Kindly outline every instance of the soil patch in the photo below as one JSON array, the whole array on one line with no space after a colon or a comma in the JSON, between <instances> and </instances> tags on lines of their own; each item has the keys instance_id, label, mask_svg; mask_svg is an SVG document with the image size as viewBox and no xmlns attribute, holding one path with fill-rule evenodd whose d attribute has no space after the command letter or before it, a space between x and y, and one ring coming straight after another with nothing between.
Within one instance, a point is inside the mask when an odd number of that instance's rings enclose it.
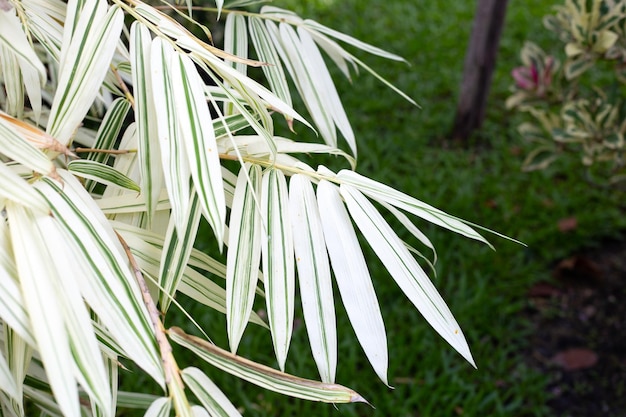
<instances>
[{"instance_id":1,"label":"soil patch","mask_svg":"<svg viewBox=\"0 0 626 417\"><path fill-rule=\"evenodd\" d=\"M552 276L532 287L528 294L530 302L527 312L533 327L530 350L527 356L531 366L549 375L551 381L549 385L551 415L567 417L626 417L626 242L609 242L600 248L581 252L559 262L553 267Z\"/></svg>"}]
</instances>

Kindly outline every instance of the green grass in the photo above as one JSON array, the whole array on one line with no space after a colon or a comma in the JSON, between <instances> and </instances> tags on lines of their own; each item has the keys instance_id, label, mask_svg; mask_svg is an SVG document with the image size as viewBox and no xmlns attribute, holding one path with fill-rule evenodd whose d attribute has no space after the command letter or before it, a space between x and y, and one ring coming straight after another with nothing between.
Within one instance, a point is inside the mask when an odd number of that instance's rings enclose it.
<instances>
[{"instance_id":1,"label":"green grass","mask_svg":"<svg viewBox=\"0 0 626 417\"><path fill-rule=\"evenodd\" d=\"M337 382L359 391L375 408L363 404L334 406L291 399L260 389L210 368L207 372L235 403L245 409L245 416L291 415L340 416L546 416L546 377L526 367L521 357L529 327L520 312L526 306L525 293L533 283L549 276L549 263L579 248L595 244L603 237L616 236L626 225L620 204L622 195L588 187L582 180L578 161L561 161L544 172L522 173L519 166L528 149L515 134L516 116L504 110L512 68L518 65L518 52L526 38L548 43L551 37L542 27L540 19L551 7L541 0L510 3L484 127L466 148L450 147L445 139L452 123L475 2L329 1L302 2L283 0L274 2L406 58L410 66L363 56L366 62L421 104L419 110L364 73L355 78L352 85L337 76L337 85L360 142L358 171L412 195L447 212L523 241L526 247L492 236L487 236L497 251L424 223L420 224L437 248L439 258L435 282L463 328L479 368L475 370L459 356L427 325L377 261L369 263L386 324L390 359L389 378L395 389L388 389L377 379L361 350L338 300L339 356ZM285 371L301 376L318 378L303 325L297 325ZM238 353L275 367L269 333L255 326L248 327ZM224 317L217 313L207 313L198 319L217 344L226 346ZM576 216L579 227L565 234L557 229L559 219ZM298 308L295 319L301 324L302 314Z\"/></svg>"}]
</instances>

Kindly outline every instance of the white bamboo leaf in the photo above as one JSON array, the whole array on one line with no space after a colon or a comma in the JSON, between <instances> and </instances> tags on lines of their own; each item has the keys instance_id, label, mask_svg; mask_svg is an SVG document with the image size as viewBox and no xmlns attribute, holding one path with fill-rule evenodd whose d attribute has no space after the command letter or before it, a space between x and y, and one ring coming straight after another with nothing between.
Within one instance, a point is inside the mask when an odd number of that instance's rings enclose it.
<instances>
[{"instance_id":1,"label":"white bamboo leaf","mask_svg":"<svg viewBox=\"0 0 626 417\"><path fill-rule=\"evenodd\" d=\"M240 417L241 415L230 401L208 376L199 369L194 367L188 367L183 370L181 374L184 382L195 395L212 417Z\"/></svg>"},{"instance_id":2,"label":"white bamboo leaf","mask_svg":"<svg viewBox=\"0 0 626 417\"><path fill-rule=\"evenodd\" d=\"M342 72L347 79L351 80L351 73L349 65L350 63L354 72L358 73L358 67L352 59L352 56L336 42L320 32L313 31L309 31L311 36L313 37L317 45L326 53Z\"/></svg>"},{"instance_id":3,"label":"white bamboo leaf","mask_svg":"<svg viewBox=\"0 0 626 417\"><path fill-rule=\"evenodd\" d=\"M244 57L248 57L248 36L245 16L235 13L231 13L227 16L224 28L224 51L235 56ZM229 116L237 113L234 103L238 101L226 101L224 108L224 115ZM247 76L247 65L242 62L233 62L225 61L229 64L233 66L235 70ZM258 107L260 111L256 112L259 114L265 113L264 109L257 105L252 101L253 108Z\"/></svg>"},{"instance_id":4,"label":"white bamboo leaf","mask_svg":"<svg viewBox=\"0 0 626 417\"><path fill-rule=\"evenodd\" d=\"M62 49L62 56L59 71L59 80L51 108L47 130L49 134L63 144L68 145L75 131L79 126L98 93L116 48L124 22L124 14L118 6L108 7L106 1L95 0L89 3L90 9L85 8L79 18L75 29L72 35L65 34ZM71 29L66 26L65 33Z\"/></svg>"},{"instance_id":5,"label":"white bamboo leaf","mask_svg":"<svg viewBox=\"0 0 626 417\"><path fill-rule=\"evenodd\" d=\"M224 278L226 274L226 267L218 262L194 249L190 258L190 263L184 270L182 280L179 284L177 290L198 302L225 314L226 310L226 293L225 289L189 266L195 266ZM143 239L144 234L135 233L136 228L126 224L116 222L117 230L123 237L131 248L133 254L136 258L142 270L149 275L157 277L159 273L161 254L163 246L163 237L157 237L154 244ZM253 310L249 321L264 327L268 327L258 315ZM257 288L257 293L263 297L264 293Z\"/></svg>"},{"instance_id":6,"label":"white bamboo leaf","mask_svg":"<svg viewBox=\"0 0 626 417\"><path fill-rule=\"evenodd\" d=\"M87 302L132 360L158 382L162 384L163 380L160 356L157 351L151 323L144 305L138 285L126 262L124 251L109 223L78 181L65 171L59 171L64 182L63 186L47 178L37 183L38 188L49 203L55 217L61 224L66 235L76 243L81 252L81 256L77 256L77 262L82 262L84 270L89 271L78 283L81 291Z\"/></svg>"},{"instance_id":7,"label":"white bamboo leaf","mask_svg":"<svg viewBox=\"0 0 626 417\"><path fill-rule=\"evenodd\" d=\"M114 149L126 117L131 107L130 103L126 98L119 97L111 103L99 127L93 147L94 149L110 150ZM111 157L110 155L104 152L90 152L85 157L85 159L100 163L107 164ZM88 180L85 184L85 188L91 192L97 185L95 181Z\"/></svg>"},{"instance_id":8,"label":"white bamboo leaf","mask_svg":"<svg viewBox=\"0 0 626 417\"><path fill-rule=\"evenodd\" d=\"M288 118L297 120L311 128L310 124L289 105L279 98L266 87L250 78L243 75L219 59L214 55L194 42L190 42L185 39L180 39L177 44L182 48L189 49L198 60L206 62L216 73L241 93L247 91L246 95L251 96L255 95L261 98L269 108L282 114Z\"/></svg>"},{"instance_id":9,"label":"white bamboo leaf","mask_svg":"<svg viewBox=\"0 0 626 417\"><path fill-rule=\"evenodd\" d=\"M387 376L388 359L386 334L383 321L378 302L366 263L351 221L341 198L338 187L323 179L318 185L317 194L318 205L320 210L325 239L338 288L352 326L358 339L375 371L381 380L388 385Z\"/></svg>"},{"instance_id":10,"label":"white bamboo leaf","mask_svg":"<svg viewBox=\"0 0 626 417\"><path fill-rule=\"evenodd\" d=\"M274 36L279 38L286 55L282 58L287 60L291 65L286 65L302 99L324 141L329 145L335 147L337 146L337 137L332 115L326 107L323 95L326 91L320 90L316 84L317 80L315 74L320 69L314 66L313 62L305 54L305 49L295 30L289 24L281 23L276 34L276 27L267 22L268 29Z\"/></svg>"},{"instance_id":11,"label":"white bamboo leaf","mask_svg":"<svg viewBox=\"0 0 626 417\"><path fill-rule=\"evenodd\" d=\"M432 243L429 238L418 229L405 214L391 205L383 201L379 201L380 204L392 213L411 234L415 237L424 245L431 249L433 253L433 258L431 266L437 263L437 254L435 246Z\"/></svg>"},{"instance_id":12,"label":"white bamboo leaf","mask_svg":"<svg viewBox=\"0 0 626 417\"><path fill-rule=\"evenodd\" d=\"M44 153L29 142L19 133L13 124L3 117L0 117L0 147L0 153L13 160L20 163L33 170L42 174L47 174L54 173L55 168L52 162Z\"/></svg>"},{"instance_id":13,"label":"white bamboo leaf","mask_svg":"<svg viewBox=\"0 0 626 417\"><path fill-rule=\"evenodd\" d=\"M0 42L0 66L2 73L4 108L7 113L23 119L25 99L24 85L21 70L16 55L13 53ZM0 13L1 16L6 13Z\"/></svg>"},{"instance_id":14,"label":"white bamboo leaf","mask_svg":"<svg viewBox=\"0 0 626 417\"><path fill-rule=\"evenodd\" d=\"M30 321L19 286L18 276L13 254L12 246L10 240L8 225L6 221L0 221L0 294L2 294L2 303L0 303L0 318L4 324L9 326L33 347L36 343L32 331Z\"/></svg>"},{"instance_id":15,"label":"white bamboo leaf","mask_svg":"<svg viewBox=\"0 0 626 417\"><path fill-rule=\"evenodd\" d=\"M41 197L30 185L30 184L13 171L4 163L0 163L0 197L8 199L30 208L43 214L48 212L48 208L46 202Z\"/></svg>"},{"instance_id":16,"label":"white bamboo leaf","mask_svg":"<svg viewBox=\"0 0 626 417\"><path fill-rule=\"evenodd\" d=\"M276 20L284 21L290 23L295 24L299 24L304 22L295 12L274 6L266 5L261 8L260 12L262 15L270 17Z\"/></svg>"},{"instance_id":17,"label":"white bamboo leaf","mask_svg":"<svg viewBox=\"0 0 626 417\"><path fill-rule=\"evenodd\" d=\"M262 248L263 264L263 272L265 280L267 310L274 348L280 369L284 372L284 366L290 343L293 326L295 295L295 277L294 254L287 184L284 174L279 170L271 168L263 174L261 197L261 208L265 223Z\"/></svg>"},{"instance_id":18,"label":"white bamboo leaf","mask_svg":"<svg viewBox=\"0 0 626 417\"><path fill-rule=\"evenodd\" d=\"M8 407L17 416L24 417L24 406L23 395L24 381L31 362L33 350L32 346L35 346L35 343L30 344L4 322L3 329L4 347L7 354L7 363L14 380L17 384L17 399L11 399L11 403Z\"/></svg>"},{"instance_id":19,"label":"white bamboo leaf","mask_svg":"<svg viewBox=\"0 0 626 417\"><path fill-rule=\"evenodd\" d=\"M163 172L161 168L161 160L159 140L157 133L158 120L163 116L158 114L154 104L151 61L151 39L150 30L144 25L136 22L131 26L130 51L133 71L132 75L135 103L135 117L137 129L139 166L140 166L141 184L142 193L146 195L148 224L150 225L155 212L158 196L162 186L163 178Z\"/></svg>"},{"instance_id":20,"label":"white bamboo leaf","mask_svg":"<svg viewBox=\"0 0 626 417\"><path fill-rule=\"evenodd\" d=\"M235 56L246 57L248 56L248 36L245 17L239 14L231 13L227 16L224 28L224 51ZM245 75L247 74L247 65L241 62L232 62L235 69Z\"/></svg>"},{"instance_id":21,"label":"white bamboo leaf","mask_svg":"<svg viewBox=\"0 0 626 417\"><path fill-rule=\"evenodd\" d=\"M151 404L144 415L144 417L169 417L170 415L172 404L172 399L168 397L159 397Z\"/></svg>"},{"instance_id":22,"label":"white bamboo leaf","mask_svg":"<svg viewBox=\"0 0 626 417\"><path fill-rule=\"evenodd\" d=\"M232 208L230 216L229 237L227 260L226 289L227 323L230 347L232 352L236 351L252 310L261 254L261 230L262 226L259 208L257 204L261 183L261 170L259 166L247 164L240 169Z\"/></svg>"},{"instance_id":23,"label":"white bamboo leaf","mask_svg":"<svg viewBox=\"0 0 626 417\"><path fill-rule=\"evenodd\" d=\"M112 197L107 197L97 200L96 203L103 213L108 214L136 213L141 212L145 212L147 209L145 198L143 194L127 193ZM166 191L162 190L156 207L158 211L167 210L171 208L170 202Z\"/></svg>"},{"instance_id":24,"label":"white bamboo leaf","mask_svg":"<svg viewBox=\"0 0 626 417\"><path fill-rule=\"evenodd\" d=\"M224 350L195 336L188 335L181 329L175 327L168 329L168 334L173 341L185 347L210 364L226 372L264 388L286 395L307 400L333 403L366 402L358 393L341 385L325 383L301 378L290 375L251 361Z\"/></svg>"},{"instance_id":25,"label":"white bamboo leaf","mask_svg":"<svg viewBox=\"0 0 626 417\"><path fill-rule=\"evenodd\" d=\"M444 301L432 283L401 240L376 209L370 201L354 187L343 184L341 188L341 194L344 198L350 214L366 239L398 285L433 328L456 350L468 361L475 366L470 350L458 324Z\"/></svg>"},{"instance_id":26,"label":"white bamboo leaf","mask_svg":"<svg viewBox=\"0 0 626 417\"><path fill-rule=\"evenodd\" d=\"M45 242L46 230L54 220L48 216L37 216L27 208L9 202L6 206L7 214L11 221L11 238L22 290L41 357L45 366L47 377L53 389L56 400L66 416L80 416L80 411L76 381L72 373L67 370L73 361L60 303L57 302L57 272L48 246Z\"/></svg>"},{"instance_id":27,"label":"white bamboo leaf","mask_svg":"<svg viewBox=\"0 0 626 417\"><path fill-rule=\"evenodd\" d=\"M490 243L462 220L448 214L436 208L383 184L363 176L352 171L342 170L337 175L337 180L343 183L351 185L375 200L387 203L398 208L405 210L432 223L465 236L485 243L491 247Z\"/></svg>"},{"instance_id":28,"label":"white bamboo leaf","mask_svg":"<svg viewBox=\"0 0 626 417\"><path fill-rule=\"evenodd\" d=\"M368 44L350 36L327 27L315 21L309 19L305 19L303 28L323 33L343 42L347 43L360 49L370 54L379 56L388 59L398 61L406 62L405 59L397 55L386 51L372 45Z\"/></svg>"},{"instance_id":29,"label":"white bamboo leaf","mask_svg":"<svg viewBox=\"0 0 626 417\"><path fill-rule=\"evenodd\" d=\"M61 22L65 21L66 10L67 4L59 0L23 0L22 2L25 15L29 18L29 32L38 40L40 45L45 49L57 63L60 58L60 52L63 36L63 26Z\"/></svg>"},{"instance_id":30,"label":"white bamboo leaf","mask_svg":"<svg viewBox=\"0 0 626 417\"><path fill-rule=\"evenodd\" d=\"M21 88L22 82L29 97L30 105L33 109L36 121L39 119L41 112L41 91L46 81L46 69L28 40L17 15L11 12L0 12L0 44L14 55L18 65L23 80L18 83ZM9 68L3 67L4 77ZM5 79L5 86L10 86Z\"/></svg>"},{"instance_id":31,"label":"white bamboo leaf","mask_svg":"<svg viewBox=\"0 0 626 417\"><path fill-rule=\"evenodd\" d=\"M290 106L292 106L291 95L289 87L275 44L273 43L269 33L262 20L259 18L251 16L248 21L250 36L256 52L260 60L269 64L261 67L268 81L271 90L280 99Z\"/></svg>"},{"instance_id":32,"label":"white bamboo leaf","mask_svg":"<svg viewBox=\"0 0 626 417\"><path fill-rule=\"evenodd\" d=\"M145 409L149 408L152 403L162 397L153 394L139 393L137 392L119 391L118 396L118 405L119 407L135 409Z\"/></svg>"},{"instance_id":33,"label":"white bamboo leaf","mask_svg":"<svg viewBox=\"0 0 626 417\"><path fill-rule=\"evenodd\" d=\"M302 52L310 62L314 70L313 74L316 88L322 92L323 106L330 114L335 124L347 142L355 158L357 154L357 148L355 136L327 67L322 56L313 39L306 29L299 27L298 34L303 48Z\"/></svg>"},{"instance_id":34,"label":"white bamboo leaf","mask_svg":"<svg viewBox=\"0 0 626 417\"><path fill-rule=\"evenodd\" d=\"M191 410L193 417L212 417L204 407L196 405L192 405L194 406L191 406Z\"/></svg>"},{"instance_id":35,"label":"white bamboo leaf","mask_svg":"<svg viewBox=\"0 0 626 417\"><path fill-rule=\"evenodd\" d=\"M334 383L337 359L337 343L335 313L330 267L323 234L323 230L314 192L311 182L305 175L297 174L290 179L289 201L294 241L294 245L302 305L306 327L313 355L323 382Z\"/></svg>"},{"instance_id":36,"label":"white bamboo leaf","mask_svg":"<svg viewBox=\"0 0 626 417\"><path fill-rule=\"evenodd\" d=\"M8 395L14 400L18 402L22 400L17 383L13 377L13 375L5 358L0 349L0 390L4 392Z\"/></svg>"},{"instance_id":37,"label":"white bamboo leaf","mask_svg":"<svg viewBox=\"0 0 626 417\"><path fill-rule=\"evenodd\" d=\"M57 271L56 300L62 312L74 362L74 371L77 380L97 406L107 415L111 415L111 395L102 357L91 322L90 313L86 307L78 286L75 284L90 272L82 269L80 261L76 259L79 249L74 246L71 241L67 241L56 222L51 224L46 231L45 243L48 247ZM72 265L72 268L68 270L67 265Z\"/></svg>"},{"instance_id":38,"label":"white bamboo leaf","mask_svg":"<svg viewBox=\"0 0 626 417\"><path fill-rule=\"evenodd\" d=\"M159 275L159 284L161 289L159 298L160 310L163 314L167 311L171 301L175 296L177 289L185 271L195 240L201 217L201 212L197 194L194 192L188 205L189 210L186 214L186 222L182 225L183 229L176 229L173 216L171 217L166 236L161 257Z\"/></svg>"},{"instance_id":39,"label":"white bamboo leaf","mask_svg":"<svg viewBox=\"0 0 626 417\"><path fill-rule=\"evenodd\" d=\"M139 185L125 175L108 165L99 162L87 160L73 160L68 165L68 170L78 176L92 180L107 185L113 185L133 191L141 191Z\"/></svg>"},{"instance_id":40,"label":"white bamboo leaf","mask_svg":"<svg viewBox=\"0 0 626 417\"><path fill-rule=\"evenodd\" d=\"M165 185L172 207L172 215L176 224L177 233L182 234L187 222L186 215L189 209L190 190L189 185L190 171L188 158L184 148L174 100L174 88L169 71L167 69L174 53L173 49L168 43L164 43L159 37L152 42L151 60L153 97L157 116L158 137L161 149L161 156Z\"/></svg>"},{"instance_id":41,"label":"white bamboo leaf","mask_svg":"<svg viewBox=\"0 0 626 417\"><path fill-rule=\"evenodd\" d=\"M204 91L204 84L191 59L184 55L174 53L169 67L172 85L179 86L174 89L176 107L185 148L195 189L199 196L203 214L211 226L215 234L219 246L223 240L226 211L225 199L222 186L221 169L211 116L206 101Z\"/></svg>"}]
</instances>

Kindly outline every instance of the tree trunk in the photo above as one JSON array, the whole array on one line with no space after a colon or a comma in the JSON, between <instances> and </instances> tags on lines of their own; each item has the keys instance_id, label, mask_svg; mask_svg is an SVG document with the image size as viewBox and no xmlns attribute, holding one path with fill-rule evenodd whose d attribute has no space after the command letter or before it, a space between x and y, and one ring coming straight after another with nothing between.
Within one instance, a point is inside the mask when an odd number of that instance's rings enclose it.
<instances>
[{"instance_id":1,"label":"tree trunk","mask_svg":"<svg viewBox=\"0 0 626 417\"><path fill-rule=\"evenodd\" d=\"M506 13L507 0L478 0L477 9L471 36L465 59L463 77L451 137L456 140L466 140L474 130L480 127L485 117L485 109L493 71L495 67L497 51Z\"/></svg>"}]
</instances>

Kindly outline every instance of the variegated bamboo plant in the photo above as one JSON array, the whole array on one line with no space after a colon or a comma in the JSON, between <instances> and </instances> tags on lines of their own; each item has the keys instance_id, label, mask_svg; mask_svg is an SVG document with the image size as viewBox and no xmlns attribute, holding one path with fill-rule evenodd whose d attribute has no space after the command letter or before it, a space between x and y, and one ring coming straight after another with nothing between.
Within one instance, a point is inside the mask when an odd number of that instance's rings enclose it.
<instances>
[{"instance_id":1,"label":"variegated bamboo plant","mask_svg":"<svg viewBox=\"0 0 626 417\"><path fill-rule=\"evenodd\" d=\"M209 364L265 388L299 398L332 403L364 401L359 394L334 382L337 359L334 300L331 279L334 275L342 301L363 350L380 379L387 384L387 342L381 312L353 222L402 290L433 328L473 366L474 362L461 329L412 252L379 212L382 208L430 251L434 247L408 217L407 213L486 244L485 239L465 222L354 171L358 146L322 54L326 54L346 76L360 67L395 89L343 46L401 62L397 56L279 8L264 5L257 14L216 0L214 13L225 20L223 48L195 36L179 21L207 29L192 18L191 9L163 3L156 6L135 0L0 0L0 207L2 215L0 223L0 416L22 416L36 408L51 416L114 416L119 405L144 405L149 416L166 416L172 408L178 416L236 416L240 413L199 367L179 369L170 343L181 345ZM199 304L226 314L229 351L212 344L199 326L198 337L162 323L181 292ZM305 380L283 372L292 333L297 278L305 322L320 381ZM248 322L269 328L280 371L235 355ZM149 397L118 391L121 358L132 361L163 388ZM213 229L215 246L226 255L216 259L193 247L201 218ZM323 166L314 169L296 156L301 153L338 155L345 158L347 168L334 172ZM274 134L277 123L318 132L320 143L299 142ZM267 305L267 323L253 311L253 299L262 297ZM292 105L292 94L299 94L308 115L305 119ZM246 75L248 67L262 67L264 85ZM186 399L193 392L195 405Z\"/></svg>"}]
</instances>

